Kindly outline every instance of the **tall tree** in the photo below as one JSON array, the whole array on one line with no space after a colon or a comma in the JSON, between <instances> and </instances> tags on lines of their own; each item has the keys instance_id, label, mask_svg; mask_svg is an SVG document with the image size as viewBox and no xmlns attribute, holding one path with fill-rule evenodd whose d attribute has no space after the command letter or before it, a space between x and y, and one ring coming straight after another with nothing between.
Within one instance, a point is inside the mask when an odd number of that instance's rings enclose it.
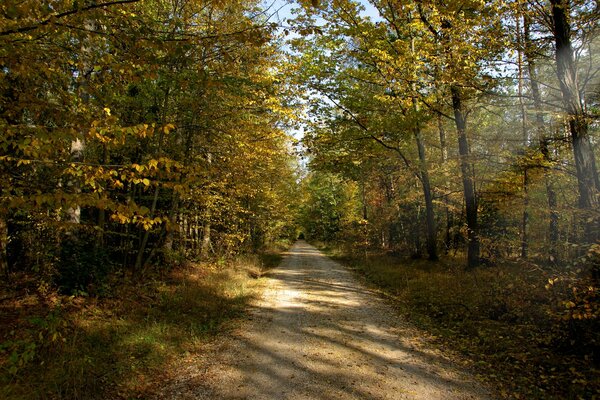
<instances>
[{"instance_id":1,"label":"tall tree","mask_svg":"<svg viewBox=\"0 0 600 400\"><path fill-rule=\"evenodd\" d=\"M557 73L571 138L577 176L579 193L579 206L584 212L585 238L588 243L592 243L600 234L598 217L592 214L599 208L600 180L598 174L593 146L590 139L588 118L584 99L573 51L570 17L571 0L550 0L551 12L555 45L555 54Z\"/></svg>"}]
</instances>

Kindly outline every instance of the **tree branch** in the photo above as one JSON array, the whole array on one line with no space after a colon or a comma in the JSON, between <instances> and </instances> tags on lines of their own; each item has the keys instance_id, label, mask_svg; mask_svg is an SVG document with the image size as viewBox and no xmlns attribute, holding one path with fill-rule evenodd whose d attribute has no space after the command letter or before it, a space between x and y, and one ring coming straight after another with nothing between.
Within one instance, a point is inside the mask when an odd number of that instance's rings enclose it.
<instances>
[{"instance_id":1,"label":"tree branch","mask_svg":"<svg viewBox=\"0 0 600 400\"><path fill-rule=\"evenodd\" d=\"M23 33L38 29L43 26L47 25L51 23L55 20L67 17L76 14L80 12L86 12L91 10L96 9L112 6L139 2L141 0L115 0L117 1L105 2L107 3L94 4L84 7L69 10L58 14L54 14L44 19L33 25L12 29L0 32L0 36L7 36L12 34Z\"/></svg>"}]
</instances>

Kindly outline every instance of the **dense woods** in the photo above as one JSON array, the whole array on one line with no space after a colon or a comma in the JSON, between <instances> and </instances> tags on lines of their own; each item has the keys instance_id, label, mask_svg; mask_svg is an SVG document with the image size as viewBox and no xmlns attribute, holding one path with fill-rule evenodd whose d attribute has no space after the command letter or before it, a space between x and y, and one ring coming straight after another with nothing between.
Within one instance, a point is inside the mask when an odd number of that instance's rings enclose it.
<instances>
[{"instance_id":1,"label":"dense woods","mask_svg":"<svg viewBox=\"0 0 600 400\"><path fill-rule=\"evenodd\" d=\"M424 252L434 261L442 253L466 246L468 268L499 258L523 258L550 264L584 255L598 238L596 145L598 84L597 79L597 9L592 3L460 2L417 2L373 2L380 16L375 20L361 16L360 5L350 2L334 2L311 10L297 21L316 34L295 41L302 72L299 82L306 88L312 118L306 139L314 170L338 173L365 188L364 206L377 216L391 206L396 215L378 219L365 217L369 222L369 241L375 246L398 247L402 239L411 237L414 243L404 243L415 255Z\"/></svg>"},{"instance_id":2,"label":"dense woods","mask_svg":"<svg viewBox=\"0 0 600 400\"><path fill-rule=\"evenodd\" d=\"M564 396L588 398L597 392L600 255L600 180L598 173L600 98L600 11L598 3L584 0L512 1L331 0L299 1L287 22L274 17L285 2L266 3L252 0L5 0L0 6L0 270L3 282L0 363L11 385L46 353L39 349L68 337L70 318L56 319L56 297L116 298L115 286L153 281L190 263L209 270L298 237L340 248L348 262L396 295L413 293L390 277L404 270L383 268L407 257L432 261L414 268L439 268L438 275L408 274L411 279L423 279L420 297L431 286L434 298L419 298L423 310L447 328L482 343L490 340L486 329L510 335L511 330L450 326L458 320L485 318L513 327L528 340L515 347L524 377L527 363L543 366L540 399L563 383ZM42 305L22 315L22 297L34 294ZM298 161L293 134L301 129L304 161ZM32 313L42 314L41 323L29 323L26 335L17 330ZM538 347L565 357L560 361L531 350ZM223 299L211 308L211 317L230 304ZM54 396L76 397L72 391Z\"/></svg>"},{"instance_id":3,"label":"dense woods","mask_svg":"<svg viewBox=\"0 0 600 400\"><path fill-rule=\"evenodd\" d=\"M289 139L282 130L289 115L284 104L285 86L281 81L277 46L268 17L254 2L132 1L102 2L20 1L3 4L2 36L2 232L3 238L2 267L5 275L29 269L49 278L65 292L86 291L112 270L138 272L161 259L233 254L243 250L257 250L264 244L295 233L284 217L295 186L295 166Z\"/></svg>"},{"instance_id":4,"label":"dense woods","mask_svg":"<svg viewBox=\"0 0 600 400\"><path fill-rule=\"evenodd\" d=\"M235 259L296 235L291 214L295 192L297 164L289 135L283 130L291 119L282 72L281 46L269 13L255 1L120 0L116 1L12 0L0 4L0 266L3 283L1 328L2 398L40 397L81 398L104 397L101 379L125 383L131 374L132 386L144 381L130 367L134 357L145 367L185 350L184 337L210 332L248 293L240 293L238 273L219 272L197 282L193 270L171 277L172 268L189 266L194 261L203 263L198 276L205 276L215 264L260 268L260 261ZM107 299L94 312L76 299ZM148 337L157 342L153 351L146 351ZM40 383L33 387L19 385L32 379Z\"/></svg>"},{"instance_id":5,"label":"dense woods","mask_svg":"<svg viewBox=\"0 0 600 400\"><path fill-rule=\"evenodd\" d=\"M304 140L310 161L310 172L304 184L306 196L301 213L308 238L341 246L344 259L407 307L407 313L423 315L456 345L465 336L463 351L487 355L482 364L511 371L513 382L504 382L506 388L531 385L527 398L586 398L597 390L595 373L576 375L597 365L598 341L598 279L600 271L600 218L597 158L599 153L598 130L599 91L598 24L600 15L597 3L581 1L382 1L356 2L340 0L307 5L294 21L306 35L292 40L298 72L297 83L306 97L308 119ZM395 260L393 256L443 260L435 265ZM585 355L586 362L576 367L572 354Z\"/></svg>"}]
</instances>

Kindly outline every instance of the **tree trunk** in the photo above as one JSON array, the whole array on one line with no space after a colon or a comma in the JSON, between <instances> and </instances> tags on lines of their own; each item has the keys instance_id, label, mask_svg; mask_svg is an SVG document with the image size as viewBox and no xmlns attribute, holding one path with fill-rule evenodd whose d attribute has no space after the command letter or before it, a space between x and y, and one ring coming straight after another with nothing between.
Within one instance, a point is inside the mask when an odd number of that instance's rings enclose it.
<instances>
[{"instance_id":1,"label":"tree trunk","mask_svg":"<svg viewBox=\"0 0 600 400\"><path fill-rule=\"evenodd\" d=\"M83 40L80 50L80 56L83 62L83 66L81 71L79 71L78 92L80 99L85 106L90 102L89 81L94 71L94 57L93 53L94 47L89 38ZM78 137L72 140L70 152L72 162L78 163L83 161L85 148L84 133L80 131ZM67 210L68 221L74 224L81 224L81 207L77 205ZM84 28L90 32L96 31L97 22L91 19L84 20ZM71 182L74 193L79 193L81 189L76 179Z\"/></svg>"},{"instance_id":2,"label":"tree trunk","mask_svg":"<svg viewBox=\"0 0 600 400\"><path fill-rule=\"evenodd\" d=\"M559 79L563 103L567 113L578 183L579 195L579 206L583 215L583 224L585 231L585 242L592 243L598 236L598 218L592 214L597 211L599 205L598 196L600 185L593 149L588 130L589 126L585 114L584 100L581 96L571 41L571 28L568 20L570 0L550 0L556 50L557 77Z\"/></svg>"},{"instance_id":3,"label":"tree trunk","mask_svg":"<svg viewBox=\"0 0 600 400\"><path fill-rule=\"evenodd\" d=\"M144 259L143 257L149 239L150 231L149 229L145 230L137 253L134 269L135 271L139 272L144 263L143 264ZM150 212L150 217L154 217L156 211L157 205L160 189L158 183L155 190Z\"/></svg>"},{"instance_id":4,"label":"tree trunk","mask_svg":"<svg viewBox=\"0 0 600 400\"><path fill-rule=\"evenodd\" d=\"M462 180L463 184L466 213L466 218L468 233L468 243L467 268L470 269L477 267L480 262L480 245L478 219L477 200L475 190L475 185L474 168L470 159L470 153L468 140L466 132L466 120L461 89L457 86L452 84L451 91L453 108L458 137L459 151Z\"/></svg>"},{"instance_id":5,"label":"tree trunk","mask_svg":"<svg viewBox=\"0 0 600 400\"><path fill-rule=\"evenodd\" d=\"M530 21L527 13L525 14L524 23L524 50L526 58L531 87L531 92L534 104L535 112L535 125L541 153L548 164L552 162L548 145L548 141L544 129L545 123L541 95L534 56L535 52L532 46L532 42L530 34ZM546 189L546 194L549 212L549 238L550 244L549 261L553 263L558 263L558 226L559 216L557 210L557 198L556 193L552 179L552 174L551 170L546 170L544 177Z\"/></svg>"},{"instance_id":6,"label":"tree trunk","mask_svg":"<svg viewBox=\"0 0 600 400\"><path fill-rule=\"evenodd\" d=\"M181 229L178 225L178 218L177 218L180 205L180 197L176 190L173 190L170 212L169 213L169 225L166 234L164 248L168 250L173 250L175 232L181 232ZM194 135L192 130L187 129L184 144L183 166L186 167L189 163L192 156L192 152ZM182 181L184 177L182 175L179 179Z\"/></svg>"},{"instance_id":7,"label":"tree trunk","mask_svg":"<svg viewBox=\"0 0 600 400\"><path fill-rule=\"evenodd\" d=\"M421 206L416 206L416 217L412 224L413 232L412 231L414 249L413 258L422 258L421 246L420 229L421 223L420 225L420 220Z\"/></svg>"},{"instance_id":8,"label":"tree trunk","mask_svg":"<svg viewBox=\"0 0 600 400\"><path fill-rule=\"evenodd\" d=\"M430 182L427 165L425 151L425 147L423 143L422 136L419 124L417 123L414 133L418 150L420 175L425 202L426 211L427 245L428 259L434 261L438 260L437 249L437 233L432 195Z\"/></svg>"},{"instance_id":9,"label":"tree trunk","mask_svg":"<svg viewBox=\"0 0 600 400\"><path fill-rule=\"evenodd\" d=\"M523 209L521 225L521 259L528 259L529 242L528 237L529 213L529 176L527 168L523 172Z\"/></svg>"},{"instance_id":10,"label":"tree trunk","mask_svg":"<svg viewBox=\"0 0 600 400\"><path fill-rule=\"evenodd\" d=\"M518 79L518 93L522 123L523 148L525 149L524 156L528 156L526 152L529 145L529 138L527 112L523 96L524 68L523 64L524 42L524 35L521 29L521 13L520 9L516 16L517 53ZM529 214L529 184L528 167L526 163L523 170L523 207L521 223L521 259L528 259L529 242L528 241Z\"/></svg>"},{"instance_id":11,"label":"tree trunk","mask_svg":"<svg viewBox=\"0 0 600 400\"><path fill-rule=\"evenodd\" d=\"M201 249L200 253L202 258L207 258L210 249L211 243L211 225L207 220L203 226L202 235Z\"/></svg>"},{"instance_id":12,"label":"tree trunk","mask_svg":"<svg viewBox=\"0 0 600 400\"><path fill-rule=\"evenodd\" d=\"M419 161L419 175L422 185L426 210L426 227L427 231L426 240L428 256L429 260L434 261L438 261L437 246L437 232L434 209L427 163L425 146L423 142L422 134L419 119L419 102L413 97L412 103L415 121L414 130L414 135L418 151ZM414 36L411 39L411 52L415 54L415 45ZM414 96L419 92L415 82L412 85Z\"/></svg>"},{"instance_id":13,"label":"tree trunk","mask_svg":"<svg viewBox=\"0 0 600 400\"><path fill-rule=\"evenodd\" d=\"M83 139L78 138L71 142L71 147L70 151L71 157L71 161L76 163L84 161L83 160L85 145ZM68 222L75 224L80 224L81 220L81 207L78 205L68 208L67 213L67 218ZM74 180L69 183L73 188L73 193L80 193L81 190L78 181Z\"/></svg>"},{"instance_id":14,"label":"tree trunk","mask_svg":"<svg viewBox=\"0 0 600 400\"><path fill-rule=\"evenodd\" d=\"M8 260L7 250L8 242L8 227L7 222L4 216L0 216L0 274L8 281L10 270Z\"/></svg>"},{"instance_id":15,"label":"tree trunk","mask_svg":"<svg viewBox=\"0 0 600 400\"><path fill-rule=\"evenodd\" d=\"M449 205L449 200L448 195L444 195L443 199L446 217L446 221L444 239L444 254L447 254L452 245L451 231L452 225L452 216ZM437 120L440 143L441 159L442 165L446 164L448 156L447 149L446 133L443 126L442 115L438 113ZM449 188L446 184L445 190L449 190Z\"/></svg>"}]
</instances>

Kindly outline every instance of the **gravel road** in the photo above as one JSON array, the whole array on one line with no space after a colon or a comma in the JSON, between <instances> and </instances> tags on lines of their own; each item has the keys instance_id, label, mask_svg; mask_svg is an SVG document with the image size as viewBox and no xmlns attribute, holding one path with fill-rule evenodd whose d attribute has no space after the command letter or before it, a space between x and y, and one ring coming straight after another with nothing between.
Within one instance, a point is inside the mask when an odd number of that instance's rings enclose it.
<instances>
[{"instance_id":1,"label":"gravel road","mask_svg":"<svg viewBox=\"0 0 600 400\"><path fill-rule=\"evenodd\" d=\"M210 357L212 361L209 366L188 365L179 380L165 389L160 398L179 399L378 399L490 399L491 395L457 367L443 353L425 344L418 336L418 330L403 321L385 301L359 283L350 272L303 241L299 241L286 253L283 263L269 275L264 294L251 311L248 319L228 338L224 340Z\"/></svg>"}]
</instances>

